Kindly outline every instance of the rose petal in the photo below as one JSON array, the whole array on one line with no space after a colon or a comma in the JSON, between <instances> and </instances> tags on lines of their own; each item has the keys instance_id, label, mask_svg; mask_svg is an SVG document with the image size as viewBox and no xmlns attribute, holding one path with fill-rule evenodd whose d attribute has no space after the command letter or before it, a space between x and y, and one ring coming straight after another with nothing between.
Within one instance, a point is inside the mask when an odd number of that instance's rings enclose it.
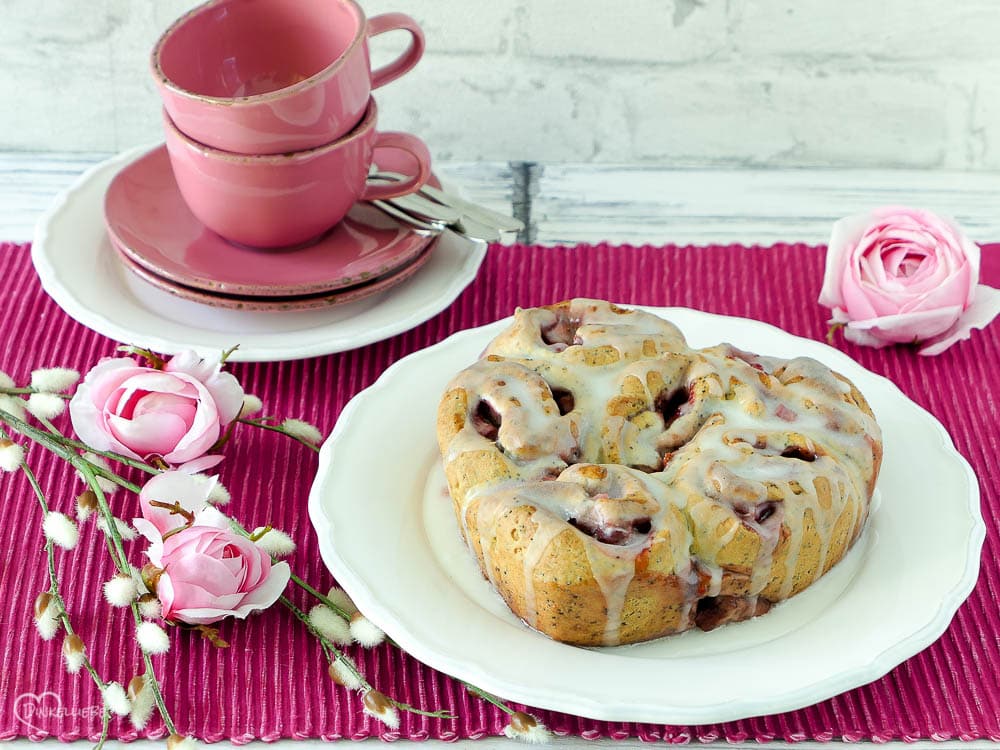
<instances>
[{"instance_id":1,"label":"rose petal","mask_svg":"<svg viewBox=\"0 0 1000 750\"><path fill-rule=\"evenodd\" d=\"M232 610L212 608L183 608L172 611L168 616L165 611L164 616L175 620L194 625L214 623L236 614Z\"/></svg>"},{"instance_id":2,"label":"rose petal","mask_svg":"<svg viewBox=\"0 0 1000 750\"><path fill-rule=\"evenodd\" d=\"M290 568L286 562L279 562L272 565L268 577L256 588L245 596L243 601L237 609L236 617L244 617L251 611L255 609L264 609L270 606L279 598L289 582L291 573Z\"/></svg>"},{"instance_id":3,"label":"rose petal","mask_svg":"<svg viewBox=\"0 0 1000 750\"><path fill-rule=\"evenodd\" d=\"M195 519L193 527L208 527L229 532L231 528L228 518L216 508L210 505L207 505L196 513Z\"/></svg>"},{"instance_id":4,"label":"rose petal","mask_svg":"<svg viewBox=\"0 0 1000 750\"><path fill-rule=\"evenodd\" d=\"M215 467L224 460L224 456L217 454L205 455L182 464L175 467L175 471L180 471L191 474L196 474Z\"/></svg>"},{"instance_id":5,"label":"rose petal","mask_svg":"<svg viewBox=\"0 0 1000 750\"><path fill-rule=\"evenodd\" d=\"M134 361L129 359L114 359L106 358L88 372L78 387L69 405L70 416L74 431L81 441L98 450L112 450L136 459L142 457L122 444L103 427L103 408L108 395L116 389L121 381L137 370Z\"/></svg>"},{"instance_id":6,"label":"rose petal","mask_svg":"<svg viewBox=\"0 0 1000 750\"><path fill-rule=\"evenodd\" d=\"M841 285L847 263L847 257L852 252L870 220L870 215L860 214L843 218L834 223L827 250L823 284L818 303L827 307L844 307L841 291Z\"/></svg>"},{"instance_id":7,"label":"rose petal","mask_svg":"<svg viewBox=\"0 0 1000 750\"><path fill-rule=\"evenodd\" d=\"M156 586L156 593L157 597L160 601L162 610L162 616L167 619L172 619L172 613L174 601L174 591L171 579L169 574L165 572L159 576Z\"/></svg>"},{"instance_id":8,"label":"rose petal","mask_svg":"<svg viewBox=\"0 0 1000 750\"><path fill-rule=\"evenodd\" d=\"M244 392L237 379L230 373L221 371L221 366L218 359L203 358L190 350L178 354L166 363L165 370L172 372L183 372L203 384L211 395L220 415L220 422L225 425L234 420L242 407Z\"/></svg>"},{"instance_id":9,"label":"rose petal","mask_svg":"<svg viewBox=\"0 0 1000 750\"><path fill-rule=\"evenodd\" d=\"M196 390L198 401L198 408L189 424L187 433L180 439L170 452L170 456L164 455L165 460L172 463L183 463L200 457L217 441L221 431L218 411L210 393L200 381L191 380L190 385ZM186 373L177 373L176 378L191 378Z\"/></svg>"},{"instance_id":10,"label":"rose petal","mask_svg":"<svg viewBox=\"0 0 1000 750\"><path fill-rule=\"evenodd\" d=\"M174 356L165 363L164 370L168 372L182 372L203 383L218 372L221 365L218 359L203 358L192 350L185 350Z\"/></svg>"},{"instance_id":11,"label":"rose petal","mask_svg":"<svg viewBox=\"0 0 1000 750\"><path fill-rule=\"evenodd\" d=\"M162 533L185 524L184 518L165 509L151 505L150 500L170 503L179 502L182 508L194 514L207 506L207 499L217 480L203 475L194 476L177 470L164 472L148 480L141 490L139 495L140 507L143 517L150 522Z\"/></svg>"},{"instance_id":12,"label":"rose petal","mask_svg":"<svg viewBox=\"0 0 1000 750\"><path fill-rule=\"evenodd\" d=\"M221 424L227 425L237 417L243 405L244 399L244 391L238 380L229 372L220 372L208 380L204 381L216 404Z\"/></svg>"},{"instance_id":13,"label":"rose petal","mask_svg":"<svg viewBox=\"0 0 1000 750\"><path fill-rule=\"evenodd\" d=\"M865 330L880 340L893 343L914 343L923 339L929 329L936 334L947 330L961 314L961 307L947 307L940 309L886 316L860 321L852 321L847 324L848 329Z\"/></svg>"},{"instance_id":14,"label":"rose petal","mask_svg":"<svg viewBox=\"0 0 1000 750\"><path fill-rule=\"evenodd\" d=\"M919 354L927 356L938 355L956 342L970 338L972 329L982 329L991 322L1000 312L1000 290L984 285L978 285L975 289L974 299L972 303L959 319L953 328L935 339L930 340L927 346L920 349Z\"/></svg>"},{"instance_id":15,"label":"rose petal","mask_svg":"<svg viewBox=\"0 0 1000 750\"><path fill-rule=\"evenodd\" d=\"M146 414L131 420L112 415L107 421L113 437L121 443L129 445L133 450L144 456L153 454L166 455L172 451L177 443L187 431L187 424L177 416L170 414Z\"/></svg>"},{"instance_id":16,"label":"rose petal","mask_svg":"<svg viewBox=\"0 0 1000 750\"><path fill-rule=\"evenodd\" d=\"M86 374L83 383L78 387L77 394L83 388L88 392L93 403L103 408L113 392L129 379L144 372L144 368L138 365L132 358L105 358Z\"/></svg>"},{"instance_id":17,"label":"rose petal","mask_svg":"<svg viewBox=\"0 0 1000 750\"><path fill-rule=\"evenodd\" d=\"M940 280L931 288L913 296L902 304L898 312L907 312L932 309L940 307L957 307L961 310L967 306L968 288L975 285L971 277L971 270L968 264L964 264L955 273L944 279ZM925 337L933 336L940 332L928 332ZM912 292L917 292L918 288L912 288Z\"/></svg>"},{"instance_id":18,"label":"rose petal","mask_svg":"<svg viewBox=\"0 0 1000 750\"><path fill-rule=\"evenodd\" d=\"M179 582L183 581L185 594L183 606L187 606L188 600L192 601L192 606L215 606L212 602L203 600L200 592L205 592L210 598L242 593L237 590L233 574L222 561L208 554L191 554L167 555L165 557L166 568L175 582L175 593L179 591ZM182 532L179 536L187 532Z\"/></svg>"},{"instance_id":19,"label":"rose petal","mask_svg":"<svg viewBox=\"0 0 1000 750\"><path fill-rule=\"evenodd\" d=\"M845 339L855 344L877 348L881 348L886 347L896 342L881 339L866 330L848 327L843 330Z\"/></svg>"}]
</instances>

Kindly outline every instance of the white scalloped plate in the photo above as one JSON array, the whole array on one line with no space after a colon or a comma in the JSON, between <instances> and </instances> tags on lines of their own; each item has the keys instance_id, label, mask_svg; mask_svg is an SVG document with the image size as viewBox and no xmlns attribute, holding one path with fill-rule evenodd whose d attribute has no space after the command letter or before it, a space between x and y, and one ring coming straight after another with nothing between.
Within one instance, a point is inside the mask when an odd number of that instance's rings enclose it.
<instances>
[{"instance_id":1,"label":"white scalloped plate","mask_svg":"<svg viewBox=\"0 0 1000 750\"><path fill-rule=\"evenodd\" d=\"M154 147L147 146L127 151L86 171L73 186L63 193L37 224L31 257L45 290L74 320L112 339L169 354L190 348L204 354L216 354L238 343L241 347L229 358L235 361L273 361L299 359L347 350L378 341L413 328L449 306L475 276L485 256L486 244L446 232L435 240L429 261L416 275L383 294L332 309L283 312L225 310L177 298L133 276L118 261L104 225L104 195L112 179L123 168Z\"/></svg>"},{"instance_id":2,"label":"white scalloped plate","mask_svg":"<svg viewBox=\"0 0 1000 750\"><path fill-rule=\"evenodd\" d=\"M851 378L869 400L884 431L885 455L875 508L865 533L846 558L814 586L760 618L707 633L692 632L644 644L602 649L580 649L555 642L519 623L484 582L457 536L437 457L434 419L439 398L452 375L471 363L508 321L462 332L399 361L348 404L323 449L308 505L325 563L362 610L414 657L441 671L517 702L602 720L686 724L710 723L793 710L875 680L940 637L976 582L985 528L980 512L978 481L940 423L884 378L871 373L839 351L757 321L719 316L681 308L646 308L675 322L694 346L709 346L724 339L743 349L781 357L812 356Z\"/></svg>"}]
</instances>

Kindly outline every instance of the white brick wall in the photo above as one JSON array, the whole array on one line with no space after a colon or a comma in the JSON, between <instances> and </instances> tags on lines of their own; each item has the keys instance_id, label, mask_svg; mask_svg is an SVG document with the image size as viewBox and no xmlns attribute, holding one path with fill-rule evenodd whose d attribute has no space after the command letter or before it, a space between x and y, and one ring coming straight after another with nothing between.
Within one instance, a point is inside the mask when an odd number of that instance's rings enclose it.
<instances>
[{"instance_id":1,"label":"white brick wall","mask_svg":"<svg viewBox=\"0 0 1000 750\"><path fill-rule=\"evenodd\" d=\"M681 165L888 166L1000 170L1000 1L989 0L625 0L361 0L369 15L399 9L416 17L426 29L429 53L411 75L385 88L379 96L383 128L412 130L425 138L439 160L642 161ZM146 68L148 51L161 29L193 3L189 0L90 0L0 0L0 150L117 150L159 137L158 105ZM383 61L402 46L401 34L373 41L374 59Z\"/></svg>"}]
</instances>

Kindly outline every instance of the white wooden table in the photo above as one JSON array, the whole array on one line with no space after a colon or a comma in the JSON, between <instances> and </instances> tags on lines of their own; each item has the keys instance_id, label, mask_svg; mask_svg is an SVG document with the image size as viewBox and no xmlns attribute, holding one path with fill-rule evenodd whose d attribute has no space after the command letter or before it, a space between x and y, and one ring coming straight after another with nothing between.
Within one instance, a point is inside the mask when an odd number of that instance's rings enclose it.
<instances>
[{"instance_id":1,"label":"white wooden table","mask_svg":"<svg viewBox=\"0 0 1000 750\"><path fill-rule=\"evenodd\" d=\"M770 244L776 242L825 243L833 220L877 205L902 204L926 208L954 217L977 242L1000 241L1000 173L978 173L902 170L783 169L777 170L670 169L641 165L606 166L484 163L450 163L437 165L437 172L475 202L519 216L529 224L522 241L557 244L609 242L639 244ZM70 185L85 169L110 155L102 154L0 153L0 240L29 241L35 222L59 192ZM638 750L647 746L638 741L592 742L576 738L559 738L553 746L567 750L584 750L599 745L611 745L618 750ZM438 750L465 744L470 750L493 750L514 745L501 738L457 743L423 742L421 748ZM908 743L905 747L972 750L997 747L988 741L967 743ZM277 750L319 750L328 746L320 741L282 741L265 746ZM108 747L140 750L161 749L164 743L142 741L126 745L108 742ZM815 749L820 743L769 743L766 747ZM1 744L24 750L38 745L20 740ZM717 747L731 749L741 747L720 742ZM44 743L52 748L60 744L53 740ZM749 742L746 749L762 747Z\"/></svg>"},{"instance_id":2,"label":"white wooden table","mask_svg":"<svg viewBox=\"0 0 1000 750\"><path fill-rule=\"evenodd\" d=\"M900 204L926 208L955 218L976 242L1000 241L1000 172L962 172L907 170L785 169L776 170L668 169L645 165L567 165L520 163L444 163L435 168L446 181L461 188L469 199L527 220L528 228L521 240L546 244L596 242L676 244L807 242L825 243L833 220L877 205ZM56 195L88 167L106 158L108 154L0 153L0 240L29 241L35 222Z\"/></svg>"}]
</instances>

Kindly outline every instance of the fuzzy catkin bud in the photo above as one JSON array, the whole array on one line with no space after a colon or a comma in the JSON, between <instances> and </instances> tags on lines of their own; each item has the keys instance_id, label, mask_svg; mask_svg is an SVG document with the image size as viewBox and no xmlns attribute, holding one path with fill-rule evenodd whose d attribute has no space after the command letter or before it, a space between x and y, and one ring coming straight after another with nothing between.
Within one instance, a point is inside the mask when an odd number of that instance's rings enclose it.
<instances>
[{"instance_id":1,"label":"fuzzy catkin bud","mask_svg":"<svg viewBox=\"0 0 1000 750\"><path fill-rule=\"evenodd\" d=\"M398 712L389 699L383 694L374 690L369 690L363 697L364 712L379 720L391 729L397 729L399 725L399 716Z\"/></svg>"},{"instance_id":2,"label":"fuzzy catkin bud","mask_svg":"<svg viewBox=\"0 0 1000 750\"><path fill-rule=\"evenodd\" d=\"M366 648L372 648L382 643L385 638L385 633L367 618L358 611L351 618L349 629L352 637L357 643Z\"/></svg>"},{"instance_id":3,"label":"fuzzy catkin bud","mask_svg":"<svg viewBox=\"0 0 1000 750\"><path fill-rule=\"evenodd\" d=\"M331 662L328 669L328 673L331 679L337 684L351 690L357 690L362 687L362 683L353 670L347 665L342 657Z\"/></svg>"},{"instance_id":4,"label":"fuzzy catkin bud","mask_svg":"<svg viewBox=\"0 0 1000 750\"><path fill-rule=\"evenodd\" d=\"M168 635L163 629L153 622L145 621L136 626L136 639L140 647L145 653L154 655L166 653L169 649L170 644Z\"/></svg>"},{"instance_id":5,"label":"fuzzy catkin bud","mask_svg":"<svg viewBox=\"0 0 1000 750\"><path fill-rule=\"evenodd\" d=\"M19 419L24 420L26 416L25 405L25 401L19 397L3 394L0 397L0 411L6 412Z\"/></svg>"},{"instance_id":6,"label":"fuzzy catkin bud","mask_svg":"<svg viewBox=\"0 0 1000 750\"><path fill-rule=\"evenodd\" d=\"M168 737L166 745L168 750L197 750L199 744L191 737L174 734Z\"/></svg>"},{"instance_id":7,"label":"fuzzy catkin bud","mask_svg":"<svg viewBox=\"0 0 1000 750\"><path fill-rule=\"evenodd\" d=\"M208 502L214 505L224 505L230 502L231 496L226 487L220 482L216 480L209 492L207 499Z\"/></svg>"},{"instance_id":8,"label":"fuzzy catkin bud","mask_svg":"<svg viewBox=\"0 0 1000 750\"><path fill-rule=\"evenodd\" d=\"M33 605L35 618L39 618L54 603L54 597L52 593L48 591L43 591L37 595Z\"/></svg>"},{"instance_id":9,"label":"fuzzy catkin bud","mask_svg":"<svg viewBox=\"0 0 1000 750\"><path fill-rule=\"evenodd\" d=\"M85 649L83 641L78 635L74 633L66 636L63 642L62 651L67 671L72 674L78 673L83 665L85 657Z\"/></svg>"},{"instance_id":10,"label":"fuzzy catkin bud","mask_svg":"<svg viewBox=\"0 0 1000 750\"><path fill-rule=\"evenodd\" d=\"M120 518L114 517L115 528L120 538L124 541L131 541L137 538L138 534L135 529ZM108 525L104 517L102 516L97 519L97 527L106 534L108 533Z\"/></svg>"},{"instance_id":11,"label":"fuzzy catkin bud","mask_svg":"<svg viewBox=\"0 0 1000 750\"><path fill-rule=\"evenodd\" d=\"M75 522L64 514L56 511L49 511L45 516L43 523L43 532L47 539L67 550L74 549L79 540L79 532Z\"/></svg>"},{"instance_id":12,"label":"fuzzy catkin bud","mask_svg":"<svg viewBox=\"0 0 1000 750\"><path fill-rule=\"evenodd\" d=\"M148 722L155 706L152 690L149 689L145 675L137 675L130 680L127 687L127 695L131 704L129 719L135 729L142 730Z\"/></svg>"},{"instance_id":13,"label":"fuzzy catkin bud","mask_svg":"<svg viewBox=\"0 0 1000 750\"><path fill-rule=\"evenodd\" d=\"M65 401L57 395L50 393L34 393L29 396L27 400L27 410L38 419L43 420L50 420L62 414L65 410Z\"/></svg>"},{"instance_id":14,"label":"fuzzy catkin bud","mask_svg":"<svg viewBox=\"0 0 1000 750\"><path fill-rule=\"evenodd\" d=\"M8 439L0 439L0 470L10 472L18 470L24 461L24 449L18 444Z\"/></svg>"},{"instance_id":15,"label":"fuzzy catkin bud","mask_svg":"<svg viewBox=\"0 0 1000 750\"><path fill-rule=\"evenodd\" d=\"M155 620L160 618L162 614L162 606L155 594L147 593L140 596L138 604L140 614L144 619L151 620Z\"/></svg>"},{"instance_id":16,"label":"fuzzy catkin bud","mask_svg":"<svg viewBox=\"0 0 1000 750\"><path fill-rule=\"evenodd\" d=\"M103 584L103 591L106 599L112 606L119 607L128 607L139 595L137 584L133 577L120 574L117 574Z\"/></svg>"},{"instance_id":17,"label":"fuzzy catkin bud","mask_svg":"<svg viewBox=\"0 0 1000 750\"><path fill-rule=\"evenodd\" d=\"M348 623L325 605L320 604L315 606L309 611L308 616L311 625L326 639L337 645L346 645L352 643L353 639L351 635Z\"/></svg>"},{"instance_id":18,"label":"fuzzy catkin bud","mask_svg":"<svg viewBox=\"0 0 1000 750\"><path fill-rule=\"evenodd\" d=\"M353 615L354 613L358 612L358 608L344 590L338 587L334 586L327 592L327 597L332 603L349 616Z\"/></svg>"},{"instance_id":19,"label":"fuzzy catkin bud","mask_svg":"<svg viewBox=\"0 0 1000 750\"><path fill-rule=\"evenodd\" d=\"M54 638L59 628L59 608L55 597L49 591L44 591L37 596L34 602L34 618L37 630L42 639L48 641Z\"/></svg>"},{"instance_id":20,"label":"fuzzy catkin bud","mask_svg":"<svg viewBox=\"0 0 1000 750\"><path fill-rule=\"evenodd\" d=\"M294 552L296 548L295 542L285 532L275 529L269 529L265 532L265 527L257 527L252 533L256 539L255 543L264 551L273 557L279 558L288 556Z\"/></svg>"},{"instance_id":21,"label":"fuzzy catkin bud","mask_svg":"<svg viewBox=\"0 0 1000 750\"><path fill-rule=\"evenodd\" d=\"M522 712L516 712L511 715L509 725L504 729L504 733L508 738L520 740L529 744L544 744L551 741L551 735L545 726L532 715Z\"/></svg>"},{"instance_id":22,"label":"fuzzy catkin bud","mask_svg":"<svg viewBox=\"0 0 1000 750\"><path fill-rule=\"evenodd\" d=\"M32 388L42 392L55 393L63 392L78 382L80 378L79 372L70 368L55 367L51 368L36 369L32 372L30 384Z\"/></svg>"},{"instance_id":23,"label":"fuzzy catkin bud","mask_svg":"<svg viewBox=\"0 0 1000 750\"><path fill-rule=\"evenodd\" d=\"M279 426L286 434L300 439L313 445L317 445L322 442L323 438L322 434L317 427L309 423L299 419L287 418Z\"/></svg>"},{"instance_id":24,"label":"fuzzy catkin bud","mask_svg":"<svg viewBox=\"0 0 1000 750\"><path fill-rule=\"evenodd\" d=\"M261 412L263 408L263 404L260 398L253 394L244 394L244 399L242 407L239 414L239 418L246 418L251 417Z\"/></svg>"},{"instance_id":25,"label":"fuzzy catkin bud","mask_svg":"<svg viewBox=\"0 0 1000 750\"><path fill-rule=\"evenodd\" d=\"M122 716L128 715L131 710L131 704L127 696L123 687L118 682L110 682L105 687L103 691L103 697L105 705L111 712L117 715Z\"/></svg>"},{"instance_id":26,"label":"fuzzy catkin bud","mask_svg":"<svg viewBox=\"0 0 1000 750\"><path fill-rule=\"evenodd\" d=\"M88 489L78 496L76 502L76 512L77 518L80 523L84 523L93 513L97 509L98 503L96 494L93 491Z\"/></svg>"}]
</instances>

